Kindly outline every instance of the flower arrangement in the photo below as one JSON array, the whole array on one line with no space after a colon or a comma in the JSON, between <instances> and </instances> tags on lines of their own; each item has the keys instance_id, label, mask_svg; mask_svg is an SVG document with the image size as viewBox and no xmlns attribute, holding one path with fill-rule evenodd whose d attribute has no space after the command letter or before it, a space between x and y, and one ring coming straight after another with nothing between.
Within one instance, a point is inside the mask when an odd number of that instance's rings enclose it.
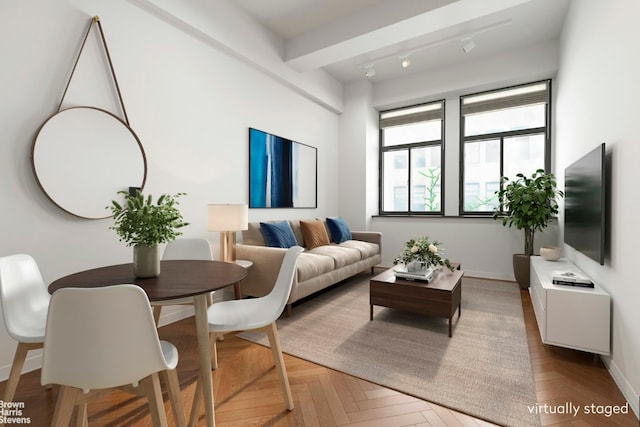
<instances>
[{"instance_id":1,"label":"flower arrangement","mask_svg":"<svg viewBox=\"0 0 640 427\"><path fill-rule=\"evenodd\" d=\"M441 255L443 250L438 247L441 243L437 241L430 242L428 236L425 236L418 239L412 239L408 241L402 251L401 255L394 260L394 265L402 263L409 269L409 264L414 263L424 264L424 268L428 268L432 266L440 266L444 265L452 271L454 270L448 259L443 259Z\"/></svg>"}]
</instances>

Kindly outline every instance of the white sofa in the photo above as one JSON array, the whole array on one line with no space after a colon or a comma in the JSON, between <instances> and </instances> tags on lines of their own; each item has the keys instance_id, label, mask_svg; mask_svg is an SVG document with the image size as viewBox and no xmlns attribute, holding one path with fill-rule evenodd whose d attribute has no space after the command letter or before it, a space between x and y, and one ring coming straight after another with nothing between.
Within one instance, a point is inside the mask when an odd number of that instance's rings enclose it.
<instances>
[{"instance_id":1,"label":"white sofa","mask_svg":"<svg viewBox=\"0 0 640 427\"><path fill-rule=\"evenodd\" d=\"M368 269L373 273L373 267L381 262L381 254L382 236L380 232L351 231L352 239L337 244L331 240L329 245L318 246L308 250L306 246L299 220L289 220L298 245L306 248L299 259L291 293L287 306L287 315L291 314L292 303ZM270 292L275 282L286 248L267 247L258 221L249 224L248 230L242 232L242 242L236 245L236 258L252 261L253 265L249 269L247 277L242 281L242 291L244 295L258 297L263 296Z\"/></svg>"}]
</instances>

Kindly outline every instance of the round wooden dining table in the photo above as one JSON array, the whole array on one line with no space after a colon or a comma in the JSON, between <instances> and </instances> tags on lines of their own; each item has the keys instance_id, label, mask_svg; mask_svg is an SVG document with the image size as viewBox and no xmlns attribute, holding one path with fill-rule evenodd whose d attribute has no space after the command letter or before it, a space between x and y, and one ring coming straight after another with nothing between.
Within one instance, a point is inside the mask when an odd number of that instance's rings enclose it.
<instances>
[{"instance_id":1,"label":"round wooden dining table","mask_svg":"<svg viewBox=\"0 0 640 427\"><path fill-rule=\"evenodd\" d=\"M211 355L209 340L207 313L208 302L207 298L210 292L240 283L247 276L247 269L237 264L217 261L191 260L161 260L161 271L158 277L141 279L134 276L132 263L115 265L86 270L63 277L52 282L48 288L50 294L61 288L77 287L82 288L91 288L121 284L136 284L144 290L151 302L169 300L177 298L194 297L195 320L200 360L200 374L199 379L202 383L206 420L209 427L215 426Z\"/></svg>"}]
</instances>

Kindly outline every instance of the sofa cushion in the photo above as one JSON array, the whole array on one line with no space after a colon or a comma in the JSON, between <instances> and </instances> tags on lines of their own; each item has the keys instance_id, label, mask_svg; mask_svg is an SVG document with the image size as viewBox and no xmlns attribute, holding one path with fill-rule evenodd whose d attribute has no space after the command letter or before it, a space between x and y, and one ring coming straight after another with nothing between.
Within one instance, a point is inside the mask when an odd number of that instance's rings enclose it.
<instances>
[{"instance_id":1,"label":"sofa cushion","mask_svg":"<svg viewBox=\"0 0 640 427\"><path fill-rule=\"evenodd\" d=\"M298 243L298 245L304 247L304 238L302 233L300 224L300 220L289 220L289 223L293 231L295 237Z\"/></svg>"},{"instance_id":2,"label":"sofa cushion","mask_svg":"<svg viewBox=\"0 0 640 427\"><path fill-rule=\"evenodd\" d=\"M310 250L320 246L329 245L330 241L323 220L313 220L311 221L300 221L300 225L304 239L305 247Z\"/></svg>"},{"instance_id":3,"label":"sofa cushion","mask_svg":"<svg viewBox=\"0 0 640 427\"><path fill-rule=\"evenodd\" d=\"M260 223L258 222L249 222L247 230L242 230L242 243L247 245L260 246L267 246L262 233Z\"/></svg>"},{"instance_id":4,"label":"sofa cushion","mask_svg":"<svg viewBox=\"0 0 640 427\"><path fill-rule=\"evenodd\" d=\"M355 249L359 251L361 255L361 259L365 259L379 254L380 249L378 244L363 241L355 240L348 240L341 243L338 246Z\"/></svg>"},{"instance_id":5,"label":"sofa cushion","mask_svg":"<svg viewBox=\"0 0 640 427\"><path fill-rule=\"evenodd\" d=\"M297 281L302 282L329 272L334 271L334 260L330 257L322 255L310 253L311 252L304 252L298 257L297 268Z\"/></svg>"},{"instance_id":6,"label":"sofa cushion","mask_svg":"<svg viewBox=\"0 0 640 427\"><path fill-rule=\"evenodd\" d=\"M345 241L353 239L349 228L346 222L343 218L339 217L337 218L327 218L326 221L327 226L331 235L331 237L334 242L339 244Z\"/></svg>"},{"instance_id":7,"label":"sofa cushion","mask_svg":"<svg viewBox=\"0 0 640 427\"><path fill-rule=\"evenodd\" d=\"M286 220L281 222L267 223L260 223L260 227L267 246L273 247L288 248L298 244L290 225Z\"/></svg>"},{"instance_id":8,"label":"sofa cushion","mask_svg":"<svg viewBox=\"0 0 640 427\"><path fill-rule=\"evenodd\" d=\"M336 269L341 268L347 265L356 263L361 260L361 252L357 249L339 246L334 244L330 245L320 246L313 249L310 252L314 254L323 255L333 258Z\"/></svg>"}]
</instances>

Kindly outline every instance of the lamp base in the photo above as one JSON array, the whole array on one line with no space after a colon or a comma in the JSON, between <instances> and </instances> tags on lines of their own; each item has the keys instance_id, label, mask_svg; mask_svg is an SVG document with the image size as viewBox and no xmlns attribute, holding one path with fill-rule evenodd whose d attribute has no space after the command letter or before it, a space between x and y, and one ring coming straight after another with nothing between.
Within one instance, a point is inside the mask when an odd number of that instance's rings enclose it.
<instances>
[{"instance_id":1,"label":"lamp base","mask_svg":"<svg viewBox=\"0 0 640 427\"><path fill-rule=\"evenodd\" d=\"M234 263L236 259L236 231L224 231L220 233L220 260L224 262Z\"/></svg>"}]
</instances>

